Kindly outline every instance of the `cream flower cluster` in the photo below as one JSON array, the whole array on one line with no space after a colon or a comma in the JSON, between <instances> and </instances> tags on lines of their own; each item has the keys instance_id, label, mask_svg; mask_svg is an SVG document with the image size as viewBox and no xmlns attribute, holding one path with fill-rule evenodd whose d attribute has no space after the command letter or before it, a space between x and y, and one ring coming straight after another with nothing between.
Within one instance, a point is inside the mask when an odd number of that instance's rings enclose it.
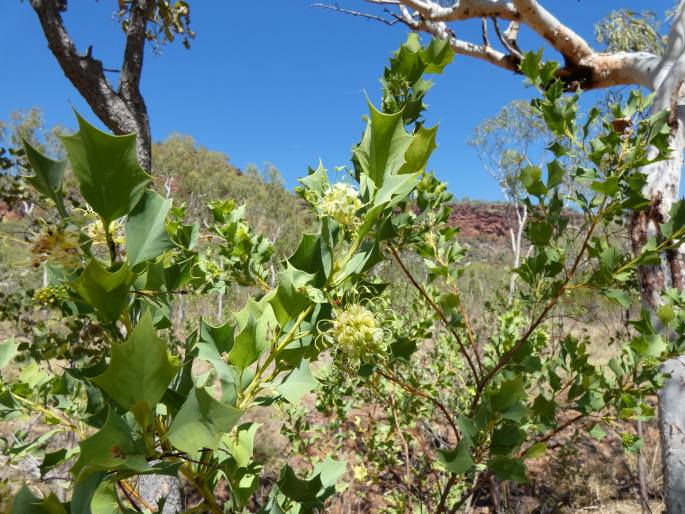
<instances>
[{"instance_id":1,"label":"cream flower cluster","mask_svg":"<svg viewBox=\"0 0 685 514\"><path fill-rule=\"evenodd\" d=\"M93 221L84 227L83 230L85 233L92 241L94 246L102 246L107 247L107 244L104 226L99 216L96 215L92 217ZM123 246L125 243L124 223L120 219L111 222L109 228L109 232L114 243L118 246Z\"/></svg>"},{"instance_id":2,"label":"cream flower cluster","mask_svg":"<svg viewBox=\"0 0 685 514\"><path fill-rule=\"evenodd\" d=\"M80 238L78 230L72 227L58 227L46 224L38 231L33 233L31 240L31 251L33 255L32 263L35 268L43 262L50 261L68 268L77 268L80 264Z\"/></svg>"},{"instance_id":3,"label":"cream flower cluster","mask_svg":"<svg viewBox=\"0 0 685 514\"><path fill-rule=\"evenodd\" d=\"M388 347L384 343L384 331L379 325L373 313L365 307L359 304L352 304L338 312L331 331L331 335L337 345L337 349L352 367L358 367L361 362L369 362L373 356L378 356L384 354Z\"/></svg>"},{"instance_id":4,"label":"cream flower cluster","mask_svg":"<svg viewBox=\"0 0 685 514\"><path fill-rule=\"evenodd\" d=\"M327 188L322 197L320 203L320 211L322 215L329 216L341 225L346 226L353 226L358 220L356 213L362 206L357 190L352 186L348 184L339 182Z\"/></svg>"}]
</instances>

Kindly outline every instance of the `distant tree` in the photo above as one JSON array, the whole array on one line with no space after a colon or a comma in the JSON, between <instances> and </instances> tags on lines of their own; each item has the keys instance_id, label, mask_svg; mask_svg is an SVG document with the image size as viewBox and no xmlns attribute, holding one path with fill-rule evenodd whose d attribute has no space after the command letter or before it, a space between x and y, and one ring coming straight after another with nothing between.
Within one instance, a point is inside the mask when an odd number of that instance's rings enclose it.
<instances>
[{"instance_id":1,"label":"distant tree","mask_svg":"<svg viewBox=\"0 0 685 514\"><path fill-rule=\"evenodd\" d=\"M167 0L118 0L116 13L125 34L125 44L120 70L107 69L103 62L93 57L93 46L88 46L84 52L80 52L65 25L62 16L68 9L68 0L30 0L30 4L36 13L50 49L67 77L103 123L116 134L124 134L136 132L138 136L137 149L141 164L147 170L151 170L151 132L147 108L140 89L145 43L150 40L156 49L180 36L186 47L194 34L190 28L190 9L188 3L180 0L173 3ZM108 71L120 73L118 85L114 85L107 75Z\"/></svg>"},{"instance_id":2,"label":"distant tree","mask_svg":"<svg viewBox=\"0 0 685 514\"><path fill-rule=\"evenodd\" d=\"M666 36L661 31L662 23L655 13L651 11L636 12L629 9L619 9L612 12L595 25L595 34L597 42L606 45L607 52L636 52L640 51L649 52L656 55L661 55L665 52L668 41Z\"/></svg>"},{"instance_id":3,"label":"distant tree","mask_svg":"<svg viewBox=\"0 0 685 514\"><path fill-rule=\"evenodd\" d=\"M521 264L523 235L528 215L527 207L521 200L524 189L519 178L523 169L533 164L534 154L544 150L544 145L550 136L543 120L535 115L528 101L515 100L500 110L498 114L485 120L474 129L474 134L469 140L469 145L475 148L485 169L497 182L506 201L512 205L516 218L514 225L510 229L511 244L515 268ZM513 299L515 287L516 274L511 276L509 302Z\"/></svg>"}]
</instances>

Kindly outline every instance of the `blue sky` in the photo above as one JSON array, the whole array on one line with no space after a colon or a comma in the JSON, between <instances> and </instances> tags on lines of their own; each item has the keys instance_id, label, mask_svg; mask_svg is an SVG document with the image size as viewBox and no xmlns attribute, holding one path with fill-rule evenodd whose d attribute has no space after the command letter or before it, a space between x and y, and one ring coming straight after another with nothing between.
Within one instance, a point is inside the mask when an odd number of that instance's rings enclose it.
<instances>
[{"instance_id":1,"label":"blue sky","mask_svg":"<svg viewBox=\"0 0 685 514\"><path fill-rule=\"evenodd\" d=\"M406 27L391 27L310 7L311 0L195 0L192 5L192 25L197 34L190 51L177 44L165 47L161 56L147 52L141 87L149 109L154 141L162 140L174 132L188 134L210 149L224 151L238 167L270 161L278 167L290 188L320 157L328 168L349 163L350 147L358 140L364 127L361 117L366 111L364 91L376 102L380 94L378 79L391 52L406 38ZM475 152L465 144L475 127L511 100L530 96L521 78L490 65L458 56L442 76L435 77L435 86L428 95L428 122L440 122L439 146L430 164L458 198L497 199L501 196L496 184L483 170ZM9 0L3 6L4 21L0 41L5 78L0 83L0 119L6 119L13 110L40 107L44 112L48 126L58 124L73 127L72 105L94 122L98 121L65 77L47 47L36 17L27 1ZM111 68L119 68L124 36L112 15L117 4L112 0L72 0L65 20L80 51L93 44L93 54ZM585 37L593 40L593 23L612 10L622 7L643 10L647 3L636 0L547 0L544 5ZM454 26L462 38L480 41L479 22L474 21ZM673 0L650 0L647 7L660 15L673 5ZM543 43L525 32L521 41L523 49L538 49ZM339 0L342 5L361 9L366 7L361 0Z\"/></svg>"}]
</instances>

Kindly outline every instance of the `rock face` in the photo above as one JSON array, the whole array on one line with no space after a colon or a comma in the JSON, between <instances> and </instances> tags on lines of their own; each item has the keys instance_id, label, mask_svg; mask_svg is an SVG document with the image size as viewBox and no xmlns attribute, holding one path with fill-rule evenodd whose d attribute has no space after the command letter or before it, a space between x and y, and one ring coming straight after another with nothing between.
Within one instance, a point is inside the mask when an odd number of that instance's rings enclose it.
<instances>
[{"instance_id":1,"label":"rock face","mask_svg":"<svg viewBox=\"0 0 685 514\"><path fill-rule=\"evenodd\" d=\"M455 203L450 218L450 224L460 228L460 236L464 239L497 239L509 237L509 228L515 226L515 214L512 207L504 203L474 202L463 201Z\"/></svg>"}]
</instances>

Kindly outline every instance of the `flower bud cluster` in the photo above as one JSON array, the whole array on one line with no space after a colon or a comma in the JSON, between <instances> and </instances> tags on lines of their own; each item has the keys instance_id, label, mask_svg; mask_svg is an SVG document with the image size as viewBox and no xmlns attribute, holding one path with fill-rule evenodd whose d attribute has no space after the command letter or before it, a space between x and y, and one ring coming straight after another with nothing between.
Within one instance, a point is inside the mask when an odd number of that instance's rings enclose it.
<instances>
[{"instance_id":1,"label":"flower bud cluster","mask_svg":"<svg viewBox=\"0 0 685 514\"><path fill-rule=\"evenodd\" d=\"M99 216L95 216L92 221L82 229L91 240L94 246L100 246L107 247L107 240L103 224ZM125 243L124 223L119 219L111 222L109 226L109 232L112 238L112 241L119 247L123 247Z\"/></svg>"},{"instance_id":2,"label":"flower bud cluster","mask_svg":"<svg viewBox=\"0 0 685 514\"><path fill-rule=\"evenodd\" d=\"M387 348L383 331L372 312L362 305L356 303L347 306L336 314L330 334L334 340L341 357L353 368L358 368L361 363L367 363L385 355Z\"/></svg>"},{"instance_id":3,"label":"flower bud cluster","mask_svg":"<svg viewBox=\"0 0 685 514\"><path fill-rule=\"evenodd\" d=\"M36 268L43 262L50 261L68 268L77 268L80 264L80 254L81 252L79 231L72 227L62 227L46 224L38 231L34 232L30 240L31 244L31 251L33 255L32 264Z\"/></svg>"},{"instance_id":4,"label":"flower bud cluster","mask_svg":"<svg viewBox=\"0 0 685 514\"><path fill-rule=\"evenodd\" d=\"M325 190L323 196L320 201L319 209L321 214L330 217L343 226L352 226L356 224L358 220L356 213L363 206L357 191L352 185L344 183L336 183Z\"/></svg>"},{"instance_id":5,"label":"flower bud cluster","mask_svg":"<svg viewBox=\"0 0 685 514\"><path fill-rule=\"evenodd\" d=\"M68 299L68 291L66 287L62 286L52 286L48 287L36 289L33 295L34 302L43 305L51 306L59 304L59 303Z\"/></svg>"}]
</instances>

